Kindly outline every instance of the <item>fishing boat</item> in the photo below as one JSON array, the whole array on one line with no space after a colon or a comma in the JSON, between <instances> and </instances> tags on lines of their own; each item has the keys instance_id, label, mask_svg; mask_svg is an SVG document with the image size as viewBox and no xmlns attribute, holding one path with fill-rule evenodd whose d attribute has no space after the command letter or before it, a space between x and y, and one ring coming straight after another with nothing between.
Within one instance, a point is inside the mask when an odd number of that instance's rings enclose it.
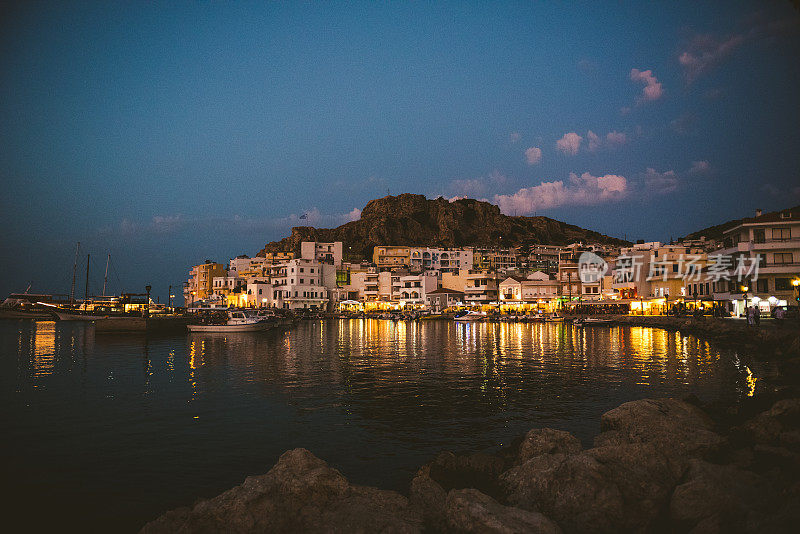
<instances>
[{"instance_id":1,"label":"fishing boat","mask_svg":"<svg viewBox=\"0 0 800 534\"><path fill-rule=\"evenodd\" d=\"M581 317L573 320L573 324L579 327L595 325L608 325L614 323L613 319L603 318L595 318L591 317L585 318Z\"/></svg>"},{"instance_id":2,"label":"fishing boat","mask_svg":"<svg viewBox=\"0 0 800 534\"><path fill-rule=\"evenodd\" d=\"M186 325L189 332L215 333L252 332L264 331L274 325L273 321L266 320L257 316L248 315L243 311L229 311L227 321L221 324L204 324Z\"/></svg>"},{"instance_id":3,"label":"fishing boat","mask_svg":"<svg viewBox=\"0 0 800 534\"><path fill-rule=\"evenodd\" d=\"M473 311L467 311L467 312L457 315L454 318L455 321L460 322L475 322L484 320L486 318L485 314L479 312Z\"/></svg>"}]
</instances>

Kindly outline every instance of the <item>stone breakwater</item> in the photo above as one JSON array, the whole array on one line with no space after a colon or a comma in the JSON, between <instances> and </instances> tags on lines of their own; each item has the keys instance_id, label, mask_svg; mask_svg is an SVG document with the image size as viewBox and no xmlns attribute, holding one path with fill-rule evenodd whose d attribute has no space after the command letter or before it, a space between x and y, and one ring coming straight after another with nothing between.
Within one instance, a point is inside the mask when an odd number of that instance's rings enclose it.
<instances>
[{"instance_id":1,"label":"stone breakwater","mask_svg":"<svg viewBox=\"0 0 800 534\"><path fill-rule=\"evenodd\" d=\"M534 429L495 454L455 454L443 451L430 463L421 467L411 482L408 495L350 484L342 474L303 448L285 452L267 474L247 478L244 483L213 498L168 512L142 528L144 534L183 532L467 532L496 533L529 532L795 532L800 515L800 397L783 398L764 408L764 399L744 403L724 424L714 420L694 399L647 399L628 402L602 415L601 430L591 448L584 449L578 439L567 432L548 428Z\"/></svg>"}]
</instances>

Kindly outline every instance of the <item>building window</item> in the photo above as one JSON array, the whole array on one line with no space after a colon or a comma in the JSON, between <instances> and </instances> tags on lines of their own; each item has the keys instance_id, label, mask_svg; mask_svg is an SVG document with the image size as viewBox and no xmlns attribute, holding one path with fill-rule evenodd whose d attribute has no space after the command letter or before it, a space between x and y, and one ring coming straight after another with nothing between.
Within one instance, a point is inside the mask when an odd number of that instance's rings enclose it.
<instances>
[{"instance_id":1,"label":"building window","mask_svg":"<svg viewBox=\"0 0 800 534\"><path fill-rule=\"evenodd\" d=\"M781 253L777 252L773 254L773 260L775 264L790 264L793 260L793 256L791 252L785 253Z\"/></svg>"},{"instance_id":2,"label":"building window","mask_svg":"<svg viewBox=\"0 0 800 534\"><path fill-rule=\"evenodd\" d=\"M769 291L768 286L768 279L764 278L760 278L756 280L756 291L760 293L766 293Z\"/></svg>"},{"instance_id":3,"label":"building window","mask_svg":"<svg viewBox=\"0 0 800 534\"><path fill-rule=\"evenodd\" d=\"M789 240L791 237L791 228L772 228L772 236L773 240Z\"/></svg>"},{"instance_id":4,"label":"building window","mask_svg":"<svg viewBox=\"0 0 800 534\"><path fill-rule=\"evenodd\" d=\"M791 284L789 278L775 278L775 291L785 291L791 289Z\"/></svg>"}]
</instances>

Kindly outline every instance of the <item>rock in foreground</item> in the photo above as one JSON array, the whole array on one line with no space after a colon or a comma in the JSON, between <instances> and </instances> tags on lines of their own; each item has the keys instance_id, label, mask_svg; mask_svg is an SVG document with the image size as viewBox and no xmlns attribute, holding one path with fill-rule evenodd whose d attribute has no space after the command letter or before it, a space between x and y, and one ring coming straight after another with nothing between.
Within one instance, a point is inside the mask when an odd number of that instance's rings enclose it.
<instances>
[{"instance_id":1,"label":"rock in foreground","mask_svg":"<svg viewBox=\"0 0 800 534\"><path fill-rule=\"evenodd\" d=\"M409 507L407 499L398 493L373 488L350 485L343 475L304 449L294 449L283 454L275 466L265 475L247 478L244 483L212 499L200 501L192 507L178 509L165 514L142 529L143 534L195 532L224 532L233 533L256 532L331 532L354 533L389 532L408 533L421 531L421 521L417 513Z\"/></svg>"}]
</instances>

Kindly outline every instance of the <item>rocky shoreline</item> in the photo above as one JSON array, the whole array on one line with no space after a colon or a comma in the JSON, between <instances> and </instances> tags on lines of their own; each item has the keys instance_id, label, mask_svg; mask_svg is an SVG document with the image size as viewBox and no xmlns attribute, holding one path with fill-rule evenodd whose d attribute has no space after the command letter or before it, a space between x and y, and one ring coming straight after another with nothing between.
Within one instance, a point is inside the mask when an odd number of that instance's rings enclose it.
<instances>
[{"instance_id":1,"label":"rocky shoreline","mask_svg":"<svg viewBox=\"0 0 800 534\"><path fill-rule=\"evenodd\" d=\"M778 359L781 372L767 380L758 380L756 394L732 406L705 406L697 399L643 399L625 403L601 416L601 431L587 450L576 437L560 429L534 429L494 454L456 454L444 451L417 471L407 494L350 484L342 474L303 448L285 452L267 474L247 478L244 483L219 495L166 513L141 529L142 534L182 532L537 532L794 532L800 519L800 387L799 330L785 324L749 329L734 322L644 316L619 322L676 330L749 351L757 348L757 356Z\"/></svg>"}]
</instances>

